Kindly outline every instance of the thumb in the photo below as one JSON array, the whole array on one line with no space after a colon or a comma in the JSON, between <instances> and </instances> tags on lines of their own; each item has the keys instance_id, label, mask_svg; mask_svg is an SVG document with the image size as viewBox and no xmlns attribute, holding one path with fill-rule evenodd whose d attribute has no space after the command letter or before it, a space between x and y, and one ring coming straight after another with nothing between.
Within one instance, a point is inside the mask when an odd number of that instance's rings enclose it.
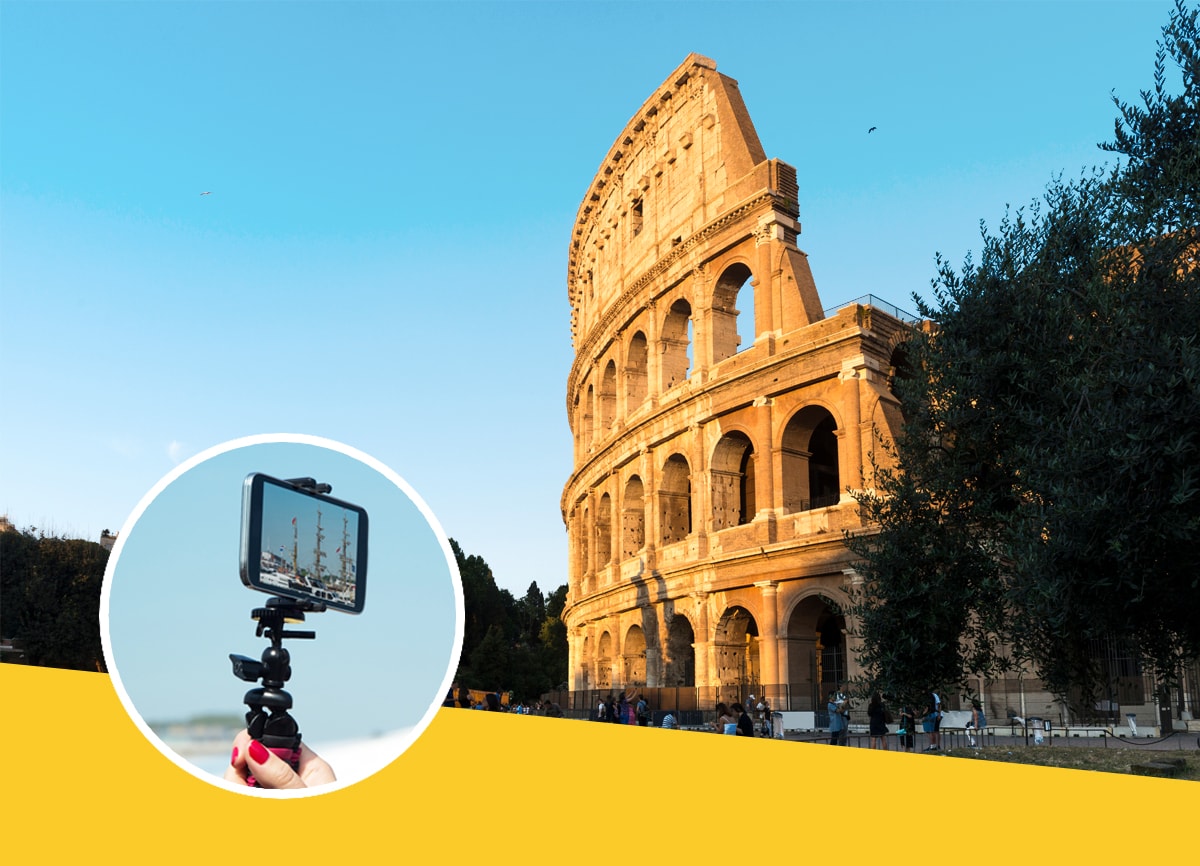
<instances>
[{"instance_id":1,"label":"thumb","mask_svg":"<svg viewBox=\"0 0 1200 866\"><path fill-rule=\"evenodd\" d=\"M250 743L246 752L247 764L255 779L261 787L271 789L301 788L306 787L288 763L255 740Z\"/></svg>"}]
</instances>

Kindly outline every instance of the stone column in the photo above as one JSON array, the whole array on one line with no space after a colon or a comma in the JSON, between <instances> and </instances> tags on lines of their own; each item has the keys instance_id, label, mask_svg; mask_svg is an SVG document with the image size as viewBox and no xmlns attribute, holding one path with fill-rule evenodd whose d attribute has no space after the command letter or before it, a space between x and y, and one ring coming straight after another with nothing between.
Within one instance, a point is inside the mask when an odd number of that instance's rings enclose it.
<instances>
[{"instance_id":1,"label":"stone column","mask_svg":"<svg viewBox=\"0 0 1200 866\"><path fill-rule=\"evenodd\" d=\"M654 573L657 569L656 553L661 533L660 507L658 493L657 467L655 465L656 456L654 450L648 447L641 450L641 460L643 488L645 569L647 573Z\"/></svg>"},{"instance_id":2,"label":"stone column","mask_svg":"<svg viewBox=\"0 0 1200 866\"><path fill-rule=\"evenodd\" d=\"M661 311L656 301L652 300L646 306L646 323L645 334L647 341L647 398L653 406L657 406L662 392L661 385L662 370L661 357L661 323L659 319Z\"/></svg>"},{"instance_id":3,"label":"stone column","mask_svg":"<svg viewBox=\"0 0 1200 866\"><path fill-rule=\"evenodd\" d=\"M841 488L861 489L863 473L862 462L862 424L860 404L860 387L865 367L864 359L859 357L847 362L840 373L845 432L842 441L845 452L844 458L840 458Z\"/></svg>"},{"instance_id":4,"label":"stone column","mask_svg":"<svg viewBox=\"0 0 1200 866\"><path fill-rule=\"evenodd\" d=\"M857 661L862 639L854 634L858 631L851 615L844 614L845 628L844 638L847 658L846 663L847 678L851 679L860 676L861 669ZM861 591L864 581L862 575L852 568L844 568L843 573L848 590L853 594Z\"/></svg>"},{"instance_id":5,"label":"stone column","mask_svg":"<svg viewBox=\"0 0 1200 866\"><path fill-rule=\"evenodd\" d=\"M709 477L708 449L705 442L704 429L698 424L692 424L689 428L691 442L687 455L689 462L691 478L691 530L696 539L697 549L696 554L699 559L708 556L708 539L712 516L711 483Z\"/></svg>"},{"instance_id":6,"label":"stone column","mask_svg":"<svg viewBox=\"0 0 1200 866\"><path fill-rule=\"evenodd\" d=\"M779 669L778 612L777 608L778 592L778 581L758 581L754 585L760 589L762 603L761 608L761 620L759 624L760 656L760 677L764 687L777 687L779 683Z\"/></svg>"},{"instance_id":7,"label":"stone column","mask_svg":"<svg viewBox=\"0 0 1200 866\"><path fill-rule=\"evenodd\" d=\"M707 607L708 593L704 592L695 592L690 594L695 604L695 616L696 628L694 632L695 641L693 645L695 665L695 686L700 687L710 686L710 661L709 656L712 643L712 637L709 630L709 620Z\"/></svg>"},{"instance_id":8,"label":"stone column","mask_svg":"<svg viewBox=\"0 0 1200 866\"><path fill-rule=\"evenodd\" d=\"M752 519L757 520L761 514L768 520L765 537L759 536L760 543L773 543L776 539L776 515L780 513L776 501L776 470L775 465L779 459L779 451L774 446L773 399L761 396L754 401L757 445L753 458L755 466L755 514Z\"/></svg>"}]
</instances>

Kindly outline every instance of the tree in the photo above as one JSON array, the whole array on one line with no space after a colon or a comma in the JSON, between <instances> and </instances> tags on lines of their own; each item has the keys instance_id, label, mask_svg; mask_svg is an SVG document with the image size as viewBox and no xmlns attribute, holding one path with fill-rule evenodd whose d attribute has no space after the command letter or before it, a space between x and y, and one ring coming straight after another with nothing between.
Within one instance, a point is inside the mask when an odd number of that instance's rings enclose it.
<instances>
[{"instance_id":1,"label":"tree","mask_svg":"<svg viewBox=\"0 0 1200 866\"><path fill-rule=\"evenodd\" d=\"M531 583L525 595L517 601L509 591L498 587L488 563L478 556L467 556L455 541L451 539L464 590L465 632L457 680L468 687L490 689L501 688L511 691L519 698L532 699L558 686L566 679L567 651L566 630L559 619L568 589L565 584L550 594L549 603L535 581Z\"/></svg>"},{"instance_id":2,"label":"tree","mask_svg":"<svg viewBox=\"0 0 1200 866\"><path fill-rule=\"evenodd\" d=\"M1119 640L1167 680L1183 658L1200 654L1200 422L1200 233L1200 44L1196 13L1177 3L1158 49L1154 89L1143 93L1141 106L1114 100L1118 110L1115 140L1100 147L1123 156L1115 168L1052 181L1041 200L1002 219L995 235L985 228L978 265L969 257L959 271L939 258L933 304L916 303L936 327L915 333L906 347L909 376L897 378L896 389L906 421L891 451L895 467L879 470L877 489L858 498L866 516L879 531L850 538L865 582L853 605L865 646L860 660L875 683L898 695L912 695L933 685L965 685L968 675L995 673L1017 662L1030 662L1053 692L1084 704L1103 675L1091 649L1096 640ZM1164 59L1170 56L1182 74L1183 94L1168 94Z\"/></svg>"},{"instance_id":3,"label":"tree","mask_svg":"<svg viewBox=\"0 0 1200 866\"><path fill-rule=\"evenodd\" d=\"M7 637L22 639L28 663L43 666L105 672L100 635L99 616L100 591L109 552L100 545L90 541L47 536L32 529L0 531L0 596L4 597L0 611L0 631Z\"/></svg>"}]
</instances>

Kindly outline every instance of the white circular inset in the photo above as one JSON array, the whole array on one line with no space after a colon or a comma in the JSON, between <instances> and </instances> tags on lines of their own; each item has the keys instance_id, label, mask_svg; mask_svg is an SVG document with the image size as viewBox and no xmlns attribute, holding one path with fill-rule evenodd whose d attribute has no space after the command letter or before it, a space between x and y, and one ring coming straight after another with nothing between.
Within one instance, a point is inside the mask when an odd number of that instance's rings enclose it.
<instances>
[{"instance_id":1,"label":"white circular inset","mask_svg":"<svg viewBox=\"0 0 1200 866\"><path fill-rule=\"evenodd\" d=\"M429 508L399 475L373 458L340 443L303 434L271 434L233 440L204 451L175 468L148 492L122 527L106 569L100 607L102 638L107 667L122 703L143 734L180 768L205 781L239 793L292 798L336 790L373 774L397 758L429 724L451 684L461 647L464 619L461 581L449 541ZM246 693L260 684L236 678L230 654L259 659L270 642L257 634L251 610L265 607L269 597L244 585L239 575L244 480L253 472L283 479L308 477L332 486L331 497L363 507L368 516L369 535L364 607L361 615L332 610L307 614L305 622L288 628L315 631L315 639L284 637L292 674L283 688L290 694L303 742L331 765L338 781L313 788L270 790L224 780L236 731L245 726ZM335 592L338 581L310 582L313 561L353 574L341 552L350 532L339 511L319 534L278 539L279 527L263 527L264 544L292 563L280 571L306 570L302 583ZM312 548L324 546L325 554L314 558Z\"/></svg>"}]
</instances>

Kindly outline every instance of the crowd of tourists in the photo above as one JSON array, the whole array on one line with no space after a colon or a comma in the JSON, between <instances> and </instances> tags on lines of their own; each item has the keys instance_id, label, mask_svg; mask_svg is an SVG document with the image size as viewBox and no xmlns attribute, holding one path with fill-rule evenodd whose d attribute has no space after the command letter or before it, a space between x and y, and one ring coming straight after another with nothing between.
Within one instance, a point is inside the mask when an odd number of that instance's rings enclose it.
<instances>
[{"instance_id":1,"label":"crowd of tourists","mask_svg":"<svg viewBox=\"0 0 1200 866\"><path fill-rule=\"evenodd\" d=\"M902 703L894 713L878 691L873 693L865 709L870 749L887 749L893 725L899 748L910 753L916 750L918 732L929 738L923 751L934 752L941 750L941 729L946 713L943 701L937 690L930 689L921 708ZM672 730L680 727L676 712L664 711L658 721L645 696L639 693L623 692L599 697L589 716L592 721L644 727L655 726ZM771 706L768 699L750 694L746 702L716 703L712 729L722 735L771 737L774 732ZM472 692L455 683L446 696L442 706L562 718L564 713L560 705L552 700L522 701L498 689L487 693ZM827 706L829 745L849 746L852 703L842 683L828 695ZM976 698L972 702L971 718L964 728L970 747L981 745L987 726L987 721L981 702Z\"/></svg>"},{"instance_id":2,"label":"crowd of tourists","mask_svg":"<svg viewBox=\"0 0 1200 866\"><path fill-rule=\"evenodd\" d=\"M912 706L904 704L899 707L897 736L900 749L910 752L915 751L918 717L921 724L921 732L928 736L928 744L922 751L935 752L941 749L940 741L942 722L946 714L941 696L932 688L927 694L925 705L918 715ZM869 749L887 749L891 725L898 721L877 690L872 696L866 708L868 724ZM848 746L851 706L851 701L840 684L829 696L826 709L829 717L829 744ZM981 745L988 724L980 699L972 699L971 719L964 728L971 748Z\"/></svg>"}]
</instances>

